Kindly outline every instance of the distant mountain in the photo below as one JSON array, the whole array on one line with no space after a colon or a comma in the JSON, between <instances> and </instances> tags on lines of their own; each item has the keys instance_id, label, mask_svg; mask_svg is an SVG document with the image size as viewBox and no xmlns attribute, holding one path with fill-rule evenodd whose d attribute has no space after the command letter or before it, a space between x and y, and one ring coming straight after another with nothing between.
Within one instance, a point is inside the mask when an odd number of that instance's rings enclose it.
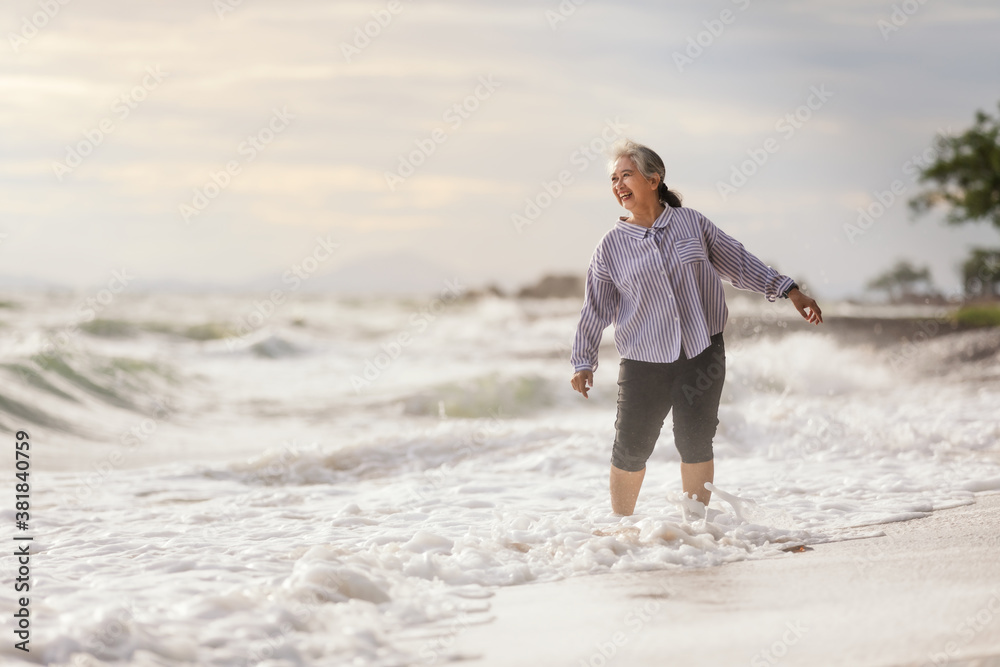
<instances>
[{"instance_id":1,"label":"distant mountain","mask_svg":"<svg viewBox=\"0 0 1000 667\"><path fill-rule=\"evenodd\" d=\"M242 284L232 284L204 281L195 281L179 279L143 279L137 278L129 283L128 292L133 293L146 293L193 294L216 293L237 293L245 291L246 287Z\"/></svg>"},{"instance_id":2,"label":"distant mountain","mask_svg":"<svg viewBox=\"0 0 1000 667\"><path fill-rule=\"evenodd\" d=\"M408 253L390 253L362 258L326 271L321 268L310 274L301 266L298 273L291 271L260 278L243 285L244 288L256 290L281 289L287 291L349 295L407 295L436 293L445 288L449 281L458 280L459 284L468 288L461 271Z\"/></svg>"},{"instance_id":3,"label":"distant mountain","mask_svg":"<svg viewBox=\"0 0 1000 667\"><path fill-rule=\"evenodd\" d=\"M321 265L311 273L300 263L297 273L290 269L263 275L254 279L238 282L199 281L180 278L136 278L129 282L127 291L131 293L168 293L187 294L210 293L259 293L279 289L285 292L324 293L348 296L405 295L436 294L456 281L465 291L473 289L461 271L408 253L387 253L358 259L343 265L327 269ZM98 285L76 289L40 279L6 275L0 275L0 290L8 292L19 290L40 291L44 290L89 291L103 287Z\"/></svg>"},{"instance_id":4,"label":"distant mountain","mask_svg":"<svg viewBox=\"0 0 1000 667\"><path fill-rule=\"evenodd\" d=\"M34 291L43 291L47 290L56 291L73 291L69 286L42 279L22 276L18 275L0 275L0 289L7 291L12 291L20 289L24 289Z\"/></svg>"},{"instance_id":5,"label":"distant mountain","mask_svg":"<svg viewBox=\"0 0 1000 667\"><path fill-rule=\"evenodd\" d=\"M434 295L456 283L468 298L489 294L500 296L510 295L524 298L581 297L583 293L583 276L546 274L529 285L500 285L494 280L477 280L468 278L468 272L403 251L363 257L329 269L321 265L311 273L300 263L297 272L291 269L262 275L254 279L237 282L201 281L179 278L135 278L128 283L128 293L220 294L265 293L277 289L287 292L332 294L343 296L401 296ZM20 289L32 291L45 290L61 290L91 292L105 286L101 284L75 289L38 279L0 275L0 289L8 292Z\"/></svg>"}]
</instances>

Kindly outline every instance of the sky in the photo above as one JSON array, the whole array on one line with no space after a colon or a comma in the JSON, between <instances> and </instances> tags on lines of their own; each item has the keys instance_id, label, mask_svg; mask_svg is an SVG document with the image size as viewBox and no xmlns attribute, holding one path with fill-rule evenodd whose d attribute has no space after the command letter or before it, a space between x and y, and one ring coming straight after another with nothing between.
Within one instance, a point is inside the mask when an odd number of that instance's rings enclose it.
<instances>
[{"instance_id":1,"label":"sky","mask_svg":"<svg viewBox=\"0 0 1000 667\"><path fill-rule=\"evenodd\" d=\"M978 109L997 112L1000 5L983 1L733 0L670 3L585 0L485 2L262 0L15 0L5 4L0 52L0 277L7 284L55 284L90 290L126 275L131 285L276 286L291 272L304 282L431 287L449 277L471 286L493 283L510 290L551 273L584 274L597 241L624 213L611 193L604 150L624 136L652 147L665 160L668 186L756 255L824 299L861 295L868 281L900 259L930 267L937 288L950 294L959 288L958 265L972 246L1000 246L1000 232L986 223L947 227L940 211L914 220L904 201L919 191L914 164L933 156L936 133L964 131ZM860 228L859 208L876 213Z\"/></svg>"}]
</instances>

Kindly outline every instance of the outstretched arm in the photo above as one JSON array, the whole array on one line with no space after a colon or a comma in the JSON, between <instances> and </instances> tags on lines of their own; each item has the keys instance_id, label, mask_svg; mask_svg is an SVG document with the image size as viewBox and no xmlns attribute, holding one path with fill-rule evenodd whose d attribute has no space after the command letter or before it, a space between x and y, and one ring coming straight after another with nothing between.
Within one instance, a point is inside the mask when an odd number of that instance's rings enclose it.
<instances>
[{"instance_id":1,"label":"outstretched arm","mask_svg":"<svg viewBox=\"0 0 1000 667\"><path fill-rule=\"evenodd\" d=\"M822 323L822 314L815 300L802 292L790 277L780 274L751 253L738 241L724 232L702 215L701 220L709 258L716 271L738 288L755 291L764 294L769 301L773 301L780 296L785 295L808 322L815 324Z\"/></svg>"},{"instance_id":2,"label":"outstretched arm","mask_svg":"<svg viewBox=\"0 0 1000 667\"><path fill-rule=\"evenodd\" d=\"M736 288L753 291L763 294L768 301L774 301L793 285L794 281L789 277L781 274L751 253L738 241L727 234L702 215L700 219L709 260L716 271Z\"/></svg>"}]
</instances>

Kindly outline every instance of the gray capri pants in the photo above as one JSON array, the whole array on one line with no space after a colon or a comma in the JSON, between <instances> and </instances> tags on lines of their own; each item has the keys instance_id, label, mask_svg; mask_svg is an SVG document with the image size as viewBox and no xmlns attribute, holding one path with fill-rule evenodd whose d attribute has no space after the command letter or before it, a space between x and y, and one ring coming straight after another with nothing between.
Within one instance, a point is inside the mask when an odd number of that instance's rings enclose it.
<instances>
[{"instance_id":1,"label":"gray capri pants","mask_svg":"<svg viewBox=\"0 0 1000 667\"><path fill-rule=\"evenodd\" d=\"M632 472L642 470L652 452L668 413L673 408L673 432L677 449L684 464L706 462L713 459L712 443L718 423L718 412L725 375L725 349L721 332L711 337L711 344L693 359L687 359L682 350L677 361L665 363L649 362L623 358L620 362L618 408L615 426L616 432L611 461L616 468Z\"/></svg>"}]
</instances>

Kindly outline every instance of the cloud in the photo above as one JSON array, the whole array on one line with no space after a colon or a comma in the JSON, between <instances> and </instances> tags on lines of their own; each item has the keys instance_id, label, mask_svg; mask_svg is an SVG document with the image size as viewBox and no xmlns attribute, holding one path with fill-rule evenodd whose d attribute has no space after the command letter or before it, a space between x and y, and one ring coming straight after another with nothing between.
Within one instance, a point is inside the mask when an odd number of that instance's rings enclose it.
<instances>
[{"instance_id":1,"label":"cloud","mask_svg":"<svg viewBox=\"0 0 1000 667\"><path fill-rule=\"evenodd\" d=\"M597 238L619 213L607 191L602 159L577 172L569 156L599 135L607 118L620 117L630 135L662 152L670 180L694 207L709 210L767 257L799 258L805 245L822 249L809 263L826 271L832 284L862 286L855 264L881 261L874 247L956 261L972 237L989 242L989 229L949 236L906 224L905 206L895 207L884 226L906 239L871 236L873 251L862 256L831 242L865 196L889 184L909 156L928 145L938 127L969 125L976 108L994 108L1000 8L983 1L926 4L886 42L875 24L893 8L860 0L740 3L669 5L588 0L554 26L546 16L559 2L410 2L349 60L342 52L386 5L382 1L243 3L221 18L202 0L152 4L99 1L69 4L19 51L0 60L0 128L6 148L0 159L3 231L16 231L0 249L6 270L69 282L99 279L125 257L156 275L184 279L196 271L174 253L189 253L212 265L197 271L232 281L262 271L261 264L294 255L316 230L335 228L352 235L351 253L408 251L441 263L457 256L476 276L533 279L552 267L584 267ZM777 119L801 106L811 86L826 83L835 97L802 126L734 197L721 202L715 185L771 134ZM177 207L239 154L239 144L265 127L274 107L292 110L296 120L243 167L190 228L180 224ZM562 169L573 169L575 181L524 235L514 234L508 218ZM109 115L116 128L62 184L53 177L50 166ZM681 73L672 58L728 7L737 18ZM384 178L437 128L448 136L394 192ZM170 75L123 119L112 114L112 103L141 83L147 67L159 64ZM454 127L446 113L474 93L481 77L492 75L502 85ZM22 15L8 14L7 30L18 30ZM83 239L96 240L84 255L77 251ZM137 242L137 228L152 241Z\"/></svg>"}]
</instances>

